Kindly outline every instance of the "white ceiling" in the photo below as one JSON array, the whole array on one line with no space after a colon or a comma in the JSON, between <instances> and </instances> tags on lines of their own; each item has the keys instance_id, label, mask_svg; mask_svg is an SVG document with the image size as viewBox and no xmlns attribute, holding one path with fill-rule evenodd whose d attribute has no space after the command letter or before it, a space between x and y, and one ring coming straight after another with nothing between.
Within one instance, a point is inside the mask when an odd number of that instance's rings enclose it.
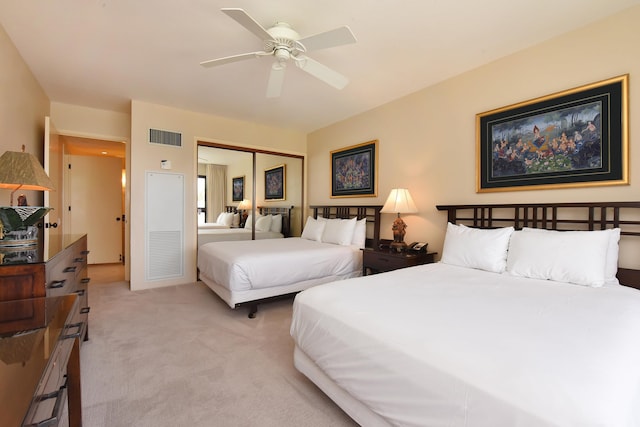
<instances>
[{"instance_id":1,"label":"white ceiling","mask_svg":"<svg viewBox=\"0 0 640 427\"><path fill-rule=\"evenodd\" d=\"M51 101L126 112L132 99L189 110L309 132L360 113L491 61L638 4L639 0L321 0L38 0L0 1L0 22L41 85ZM254 59L206 69L198 64L204 60L261 50L263 45L258 38L219 10L224 7L242 8L267 29L276 21L288 22L303 37L348 25L358 39L358 43L312 52L309 56L348 77L351 83L340 92L294 67L288 67L281 97L267 100L265 93L272 57Z\"/></svg>"}]
</instances>

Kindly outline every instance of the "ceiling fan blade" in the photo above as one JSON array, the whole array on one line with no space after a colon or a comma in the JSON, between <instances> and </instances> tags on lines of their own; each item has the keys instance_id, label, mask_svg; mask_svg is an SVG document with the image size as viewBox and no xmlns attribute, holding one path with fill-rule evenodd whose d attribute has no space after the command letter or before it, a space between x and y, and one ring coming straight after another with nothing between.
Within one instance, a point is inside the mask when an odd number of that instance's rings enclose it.
<instances>
[{"instance_id":1,"label":"ceiling fan blade","mask_svg":"<svg viewBox=\"0 0 640 427\"><path fill-rule=\"evenodd\" d=\"M265 54L264 52L253 52L249 53L241 54L200 62L200 65L204 67L211 67L239 61L247 59L256 58Z\"/></svg>"},{"instance_id":2,"label":"ceiling fan blade","mask_svg":"<svg viewBox=\"0 0 640 427\"><path fill-rule=\"evenodd\" d=\"M237 22L255 35L262 40L271 40L272 38L270 34L256 21L242 9L238 8L222 8L221 11L226 14Z\"/></svg>"},{"instance_id":3,"label":"ceiling fan blade","mask_svg":"<svg viewBox=\"0 0 640 427\"><path fill-rule=\"evenodd\" d=\"M286 64L280 64L276 62L272 66L268 82L267 90L266 95L267 98L275 98L280 96L282 90L286 68Z\"/></svg>"},{"instance_id":4,"label":"ceiling fan blade","mask_svg":"<svg viewBox=\"0 0 640 427\"><path fill-rule=\"evenodd\" d=\"M354 35L347 26L336 28L336 29L313 35L300 39L299 42L305 47L307 51L311 51L353 43L357 41Z\"/></svg>"},{"instance_id":5,"label":"ceiling fan blade","mask_svg":"<svg viewBox=\"0 0 640 427\"><path fill-rule=\"evenodd\" d=\"M304 71L319 79L333 87L340 90L344 88L349 82L348 78L322 64L308 57L303 57L298 61L296 61L296 65Z\"/></svg>"}]
</instances>

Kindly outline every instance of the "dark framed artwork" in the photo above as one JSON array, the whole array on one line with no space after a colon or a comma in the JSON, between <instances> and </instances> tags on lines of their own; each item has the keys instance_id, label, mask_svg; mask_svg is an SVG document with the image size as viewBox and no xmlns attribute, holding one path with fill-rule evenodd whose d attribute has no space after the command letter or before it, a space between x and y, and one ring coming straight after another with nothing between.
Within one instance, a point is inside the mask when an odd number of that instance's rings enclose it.
<instances>
[{"instance_id":1,"label":"dark framed artwork","mask_svg":"<svg viewBox=\"0 0 640 427\"><path fill-rule=\"evenodd\" d=\"M373 140L368 142L332 151L330 152L331 170L331 198L348 197L377 197L377 140Z\"/></svg>"},{"instance_id":2,"label":"dark framed artwork","mask_svg":"<svg viewBox=\"0 0 640 427\"><path fill-rule=\"evenodd\" d=\"M628 184L628 74L476 115L477 161L476 192L489 192L595 186Z\"/></svg>"},{"instance_id":3,"label":"dark framed artwork","mask_svg":"<svg viewBox=\"0 0 640 427\"><path fill-rule=\"evenodd\" d=\"M245 176L240 176L242 177L236 177L232 178L232 201L242 201L244 198L244 182Z\"/></svg>"},{"instance_id":4,"label":"dark framed artwork","mask_svg":"<svg viewBox=\"0 0 640 427\"><path fill-rule=\"evenodd\" d=\"M286 200L286 165L282 164L265 170L265 201Z\"/></svg>"}]
</instances>

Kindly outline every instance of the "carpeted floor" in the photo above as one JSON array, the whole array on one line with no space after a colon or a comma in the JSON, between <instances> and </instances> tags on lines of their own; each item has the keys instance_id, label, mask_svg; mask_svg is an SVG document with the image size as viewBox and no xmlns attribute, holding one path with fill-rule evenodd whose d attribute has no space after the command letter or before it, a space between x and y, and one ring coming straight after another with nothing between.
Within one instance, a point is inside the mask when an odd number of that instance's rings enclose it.
<instances>
[{"instance_id":1,"label":"carpeted floor","mask_svg":"<svg viewBox=\"0 0 640 427\"><path fill-rule=\"evenodd\" d=\"M136 292L129 291L128 284L106 267L90 266L89 300L91 308L89 324L90 340L83 344L81 352L82 370L83 418L85 427L155 426L356 426L354 422L317 388L293 367L293 343L289 333L292 299L261 305L256 319L248 319L246 309L232 310L201 283Z\"/></svg>"}]
</instances>

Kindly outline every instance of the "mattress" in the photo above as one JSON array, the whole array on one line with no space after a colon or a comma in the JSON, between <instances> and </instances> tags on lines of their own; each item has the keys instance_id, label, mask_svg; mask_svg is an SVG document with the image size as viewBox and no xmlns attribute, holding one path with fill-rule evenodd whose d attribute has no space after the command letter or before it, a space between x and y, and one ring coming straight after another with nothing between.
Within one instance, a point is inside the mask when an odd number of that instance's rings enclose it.
<instances>
[{"instance_id":1,"label":"mattress","mask_svg":"<svg viewBox=\"0 0 640 427\"><path fill-rule=\"evenodd\" d=\"M243 241L215 242L205 244L199 247L197 265L201 275L228 289L233 292L260 289L291 284L332 276L343 276L362 272L362 252L356 247L323 243L300 238Z\"/></svg>"},{"instance_id":2,"label":"mattress","mask_svg":"<svg viewBox=\"0 0 640 427\"><path fill-rule=\"evenodd\" d=\"M228 225L227 225L219 223L198 223L198 231L202 230L219 229L227 229L232 228Z\"/></svg>"},{"instance_id":3,"label":"mattress","mask_svg":"<svg viewBox=\"0 0 640 427\"><path fill-rule=\"evenodd\" d=\"M306 290L296 296L291 328L297 351L312 363L342 391L391 425L488 427L503 426L633 426L640 425L640 315L640 291L616 285L597 288L510 276L437 263L328 284Z\"/></svg>"},{"instance_id":4,"label":"mattress","mask_svg":"<svg viewBox=\"0 0 640 427\"><path fill-rule=\"evenodd\" d=\"M243 228L212 228L206 229L198 228L198 245L200 246L206 243L225 241L241 241L252 240L252 230ZM256 231L255 236L257 240L268 239L284 238L284 234L280 233L268 231Z\"/></svg>"}]
</instances>

